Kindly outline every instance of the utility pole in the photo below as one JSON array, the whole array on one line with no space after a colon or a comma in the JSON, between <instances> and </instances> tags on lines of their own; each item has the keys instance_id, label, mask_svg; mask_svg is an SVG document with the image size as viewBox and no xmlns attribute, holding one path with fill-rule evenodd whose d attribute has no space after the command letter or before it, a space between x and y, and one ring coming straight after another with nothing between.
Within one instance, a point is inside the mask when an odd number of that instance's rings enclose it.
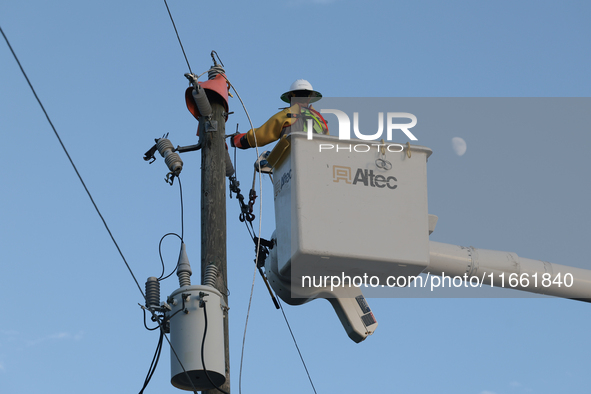
<instances>
[{"instance_id":1,"label":"utility pole","mask_svg":"<svg viewBox=\"0 0 591 394\"><path fill-rule=\"evenodd\" d=\"M199 132L202 158L201 169L201 283L203 283L206 267L212 263L216 265L219 273L215 286L223 296L224 301L228 306L227 285L226 225L226 174L225 119L227 115L222 98L215 94L208 96L213 113L210 120L203 116L199 120ZM226 392L230 392L229 332L229 319L227 309L224 315L224 341L226 382L220 387ZM201 392L209 394L219 394L217 388Z\"/></svg>"}]
</instances>

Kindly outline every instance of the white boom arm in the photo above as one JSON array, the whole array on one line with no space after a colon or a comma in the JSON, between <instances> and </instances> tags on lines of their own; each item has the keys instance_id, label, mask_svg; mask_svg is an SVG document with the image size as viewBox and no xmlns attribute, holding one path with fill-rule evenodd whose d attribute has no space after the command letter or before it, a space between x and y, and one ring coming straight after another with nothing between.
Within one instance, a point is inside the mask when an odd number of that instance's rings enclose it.
<instances>
[{"instance_id":1,"label":"white boom arm","mask_svg":"<svg viewBox=\"0 0 591 394\"><path fill-rule=\"evenodd\" d=\"M430 262L424 273L441 276L452 277L461 277L468 281L472 277L477 277L480 282L496 287L502 287L558 297L591 302L591 270L576 268L520 257L515 253L466 247L430 241Z\"/></svg>"}]
</instances>

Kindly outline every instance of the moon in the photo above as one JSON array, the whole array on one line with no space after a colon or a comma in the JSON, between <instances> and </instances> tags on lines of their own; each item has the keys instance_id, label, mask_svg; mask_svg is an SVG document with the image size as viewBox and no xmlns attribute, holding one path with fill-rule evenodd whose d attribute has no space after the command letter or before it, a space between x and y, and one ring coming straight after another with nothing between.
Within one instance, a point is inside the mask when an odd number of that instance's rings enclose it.
<instances>
[{"instance_id":1,"label":"moon","mask_svg":"<svg viewBox=\"0 0 591 394\"><path fill-rule=\"evenodd\" d=\"M466 143L462 138L458 137L454 137L451 141L452 141L452 147L454 151L458 156L463 156L467 149L467 145Z\"/></svg>"}]
</instances>

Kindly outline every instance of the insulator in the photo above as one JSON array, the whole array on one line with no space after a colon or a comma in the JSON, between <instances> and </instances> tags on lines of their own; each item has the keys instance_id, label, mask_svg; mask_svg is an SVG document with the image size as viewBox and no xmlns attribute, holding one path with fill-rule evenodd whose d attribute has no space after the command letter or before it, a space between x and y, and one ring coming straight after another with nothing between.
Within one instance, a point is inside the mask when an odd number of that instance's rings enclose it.
<instances>
[{"instance_id":1,"label":"insulator","mask_svg":"<svg viewBox=\"0 0 591 394\"><path fill-rule=\"evenodd\" d=\"M162 138L157 141L157 148L162 157L164 157L166 165L167 165L171 172L178 176L182 169L183 163L178 154L179 153L173 152L173 146L169 139Z\"/></svg>"},{"instance_id":2,"label":"insulator","mask_svg":"<svg viewBox=\"0 0 591 394\"><path fill-rule=\"evenodd\" d=\"M166 164L173 173L179 173L182 169L183 163L179 156L177 152L173 152L166 156L165 161Z\"/></svg>"},{"instance_id":3,"label":"insulator","mask_svg":"<svg viewBox=\"0 0 591 394\"><path fill-rule=\"evenodd\" d=\"M187 286L191 286L190 273L186 272L179 272L177 275L179 279L179 280L180 287Z\"/></svg>"},{"instance_id":4,"label":"insulator","mask_svg":"<svg viewBox=\"0 0 591 394\"><path fill-rule=\"evenodd\" d=\"M146 282L145 286L146 300L146 307L150 309L153 308L158 308L160 304L160 283L156 277L149 277Z\"/></svg>"},{"instance_id":5,"label":"insulator","mask_svg":"<svg viewBox=\"0 0 591 394\"><path fill-rule=\"evenodd\" d=\"M203 283L205 285L210 286L215 288L217 280L218 270L217 266L214 264L209 264L206 268L204 276Z\"/></svg>"},{"instance_id":6,"label":"insulator","mask_svg":"<svg viewBox=\"0 0 591 394\"><path fill-rule=\"evenodd\" d=\"M212 115L213 111L210 104L209 100L204 89L198 84L197 84L193 90L192 93L195 103L197 106L200 115L208 117Z\"/></svg>"},{"instance_id":7,"label":"insulator","mask_svg":"<svg viewBox=\"0 0 591 394\"><path fill-rule=\"evenodd\" d=\"M181 287L186 286L190 286L191 284L190 276L192 275L192 271L190 265L186 251L186 246L183 241L181 245L181 250L179 255L179 259L177 263L177 275L179 279L179 283Z\"/></svg>"},{"instance_id":8,"label":"insulator","mask_svg":"<svg viewBox=\"0 0 591 394\"><path fill-rule=\"evenodd\" d=\"M170 149L172 151L174 148L170 140L166 138L159 138L157 142L157 148L163 157L165 156L164 152Z\"/></svg>"},{"instance_id":9,"label":"insulator","mask_svg":"<svg viewBox=\"0 0 591 394\"><path fill-rule=\"evenodd\" d=\"M208 74L208 78L209 80L213 79L219 74L225 74L225 72L224 68L220 65L218 65L216 64L209 69Z\"/></svg>"}]
</instances>

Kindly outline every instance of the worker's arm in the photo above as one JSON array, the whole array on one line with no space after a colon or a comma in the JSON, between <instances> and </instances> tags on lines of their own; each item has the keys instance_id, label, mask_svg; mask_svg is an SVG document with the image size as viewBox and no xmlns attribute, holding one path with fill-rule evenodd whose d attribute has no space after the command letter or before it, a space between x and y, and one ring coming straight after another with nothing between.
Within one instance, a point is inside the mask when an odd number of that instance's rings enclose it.
<instances>
[{"instance_id":1,"label":"worker's arm","mask_svg":"<svg viewBox=\"0 0 591 394\"><path fill-rule=\"evenodd\" d=\"M284 128L290 126L296 121L296 117L289 117L288 114L292 113L296 114L300 111L299 107L296 103L294 106L284 109L273 116L259 128L252 129L245 133L234 136L231 140L233 146L243 149L251 148L255 146L264 146L279 139ZM255 134L256 136L256 145L255 142Z\"/></svg>"}]
</instances>

